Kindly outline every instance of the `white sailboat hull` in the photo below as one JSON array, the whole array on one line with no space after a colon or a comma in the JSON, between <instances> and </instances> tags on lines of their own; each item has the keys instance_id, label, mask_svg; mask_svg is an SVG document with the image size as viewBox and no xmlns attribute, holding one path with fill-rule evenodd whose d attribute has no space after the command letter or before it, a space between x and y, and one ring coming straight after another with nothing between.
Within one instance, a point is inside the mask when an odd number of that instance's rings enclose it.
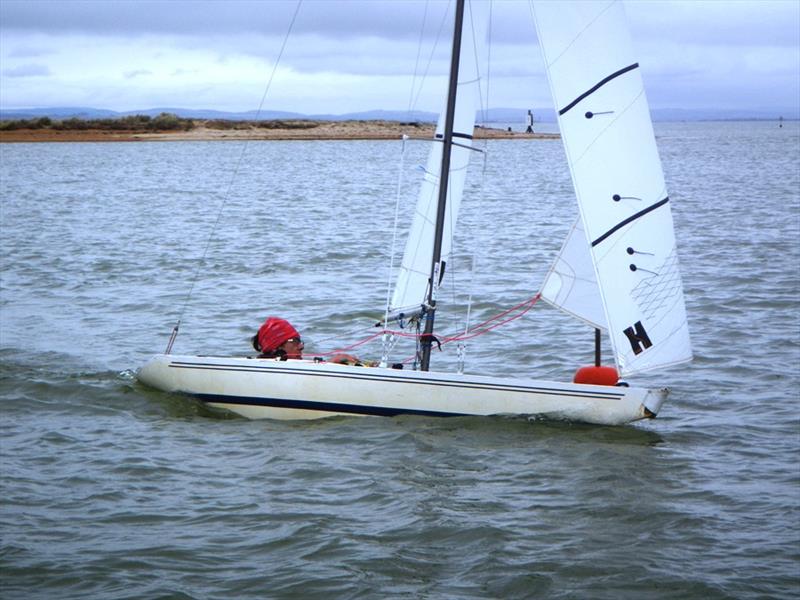
<instances>
[{"instance_id":1,"label":"white sailboat hull","mask_svg":"<svg viewBox=\"0 0 800 600\"><path fill-rule=\"evenodd\" d=\"M136 377L144 384L164 391L188 394L211 406L229 410L249 419L316 419L339 415L358 416L394 416L404 414L432 416L467 416L520 415L600 424L617 425L655 416L669 392L665 389L650 390L632 387L587 385L520 379L513 380L481 376L349 366L301 360L283 362L265 359L156 355L139 370Z\"/></svg>"}]
</instances>

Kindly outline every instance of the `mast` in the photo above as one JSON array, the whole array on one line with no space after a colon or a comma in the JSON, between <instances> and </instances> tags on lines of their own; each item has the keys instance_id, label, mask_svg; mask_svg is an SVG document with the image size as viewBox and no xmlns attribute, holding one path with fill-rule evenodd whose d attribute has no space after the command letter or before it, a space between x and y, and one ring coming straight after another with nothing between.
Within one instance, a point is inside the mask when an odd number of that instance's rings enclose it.
<instances>
[{"instance_id":1,"label":"mast","mask_svg":"<svg viewBox=\"0 0 800 600\"><path fill-rule=\"evenodd\" d=\"M435 291L439 284L441 253L447 196L453 133L454 115L455 111L463 20L464 6L464 0L457 0L456 4L449 84L445 118L445 126L442 141L443 145L435 232L427 300L428 308L425 321L425 328L421 338L422 354L420 367L422 371L429 371L430 356L433 337L434 321L436 304Z\"/></svg>"}]
</instances>

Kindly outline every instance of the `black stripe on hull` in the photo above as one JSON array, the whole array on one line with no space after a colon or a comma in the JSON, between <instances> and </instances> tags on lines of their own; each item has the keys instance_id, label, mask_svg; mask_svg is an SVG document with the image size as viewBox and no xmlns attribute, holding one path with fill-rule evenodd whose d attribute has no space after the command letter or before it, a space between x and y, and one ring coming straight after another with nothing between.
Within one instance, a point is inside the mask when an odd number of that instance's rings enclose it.
<instances>
[{"instance_id":1,"label":"black stripe on hull","mask_svg":"<svg viewBox=\"0 0 800 600\"><path fill-rule=\"evenodd\" d=\"M190 394L204 402L225 405L241 405L271 408L278 408L349 414L363 416L379 416L392 417L402 415L410 415L434 417L448 417L471 416L467 413L461 413L385 407L296 400L290 400L274 398L261 398L200 394Z\"/></svg>"}]
</instances>

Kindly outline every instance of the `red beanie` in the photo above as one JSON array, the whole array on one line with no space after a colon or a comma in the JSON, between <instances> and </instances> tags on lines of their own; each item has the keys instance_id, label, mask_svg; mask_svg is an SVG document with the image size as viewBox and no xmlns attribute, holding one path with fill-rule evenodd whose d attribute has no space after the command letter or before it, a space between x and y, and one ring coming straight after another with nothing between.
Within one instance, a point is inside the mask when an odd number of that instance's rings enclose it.
<instances>
[{"instance_id":1,"label":"red beanie","mask_svg":"<svg viewBox=\"0 0 800 600\"><path fill-rule=\"evenodd\" d=\"M275 350L289 339L300 336L296 329L287 321L283 319L275 317L269 317L259 329L257 336L260 347L263 353L271 352Z\"/></svg>"}]
</instances>

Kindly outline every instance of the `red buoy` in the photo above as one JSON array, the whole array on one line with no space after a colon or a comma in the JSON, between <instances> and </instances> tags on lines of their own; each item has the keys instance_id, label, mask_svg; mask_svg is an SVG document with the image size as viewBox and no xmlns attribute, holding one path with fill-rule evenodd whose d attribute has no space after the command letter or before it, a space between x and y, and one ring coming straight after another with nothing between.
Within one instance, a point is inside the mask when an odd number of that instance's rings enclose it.
<instances>
[{"instance_id":1,"label":"red buoy","mask_svg":"<svg viewBox=\"0 0 800 600\"><path fill-rule=\"evenodd\" d=\"M619 376L615 367L607 366L592 366L581 367L575 374L573 382L580 384L589 384L598 385L615 386L619 380Z\"/></svg>"}]
</instances>

